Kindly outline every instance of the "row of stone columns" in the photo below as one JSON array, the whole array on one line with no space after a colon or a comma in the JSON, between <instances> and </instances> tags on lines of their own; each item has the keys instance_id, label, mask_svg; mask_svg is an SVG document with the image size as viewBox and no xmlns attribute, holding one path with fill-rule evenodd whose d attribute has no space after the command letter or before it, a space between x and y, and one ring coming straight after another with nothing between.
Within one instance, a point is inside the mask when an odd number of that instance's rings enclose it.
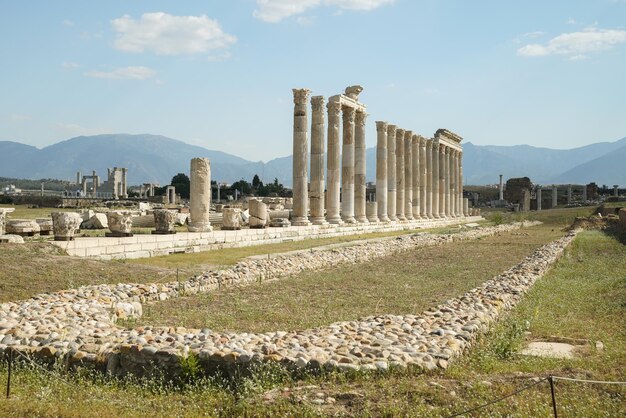
<instances>
[{"instance_id":1,"label":"row of stone columns","mask_svg":"<svg viewBox=\"0 0 626 418\"><path fill-rule=\"evenodd\" d=\"M441 129L437 131L434 139L426 139L421 136L382 121L377 121L377 162L376 189L378 217L381 222L460 217L464 215L462 191L462 153L459 136L449 131Z\"/></svg>"},{"instance_id":2,"label":"row of stone columns","mask_svg":"<svg viewBox=\"0 0 626 418\"><path fill-rule=\"evenodd\" d=\"M461 137L444 129L437 130L433 139L426 139L412 132L381 121L376 122L377 132L376 192L377 202L372 208L378 215L368 217L366 199L366 163L365 124L367 115L365 106L358 101L358 96L363 89L359 86L346 87L345 94L332 96L327 103L328 124L327 129L327 177L324 179L324 96L310 97L312 111L311 130L310 191L309 186L308 105L310 89L293 89L294 101L293 157L293 211L292 224L298 226L316 224L369 223L372 219L384 222L459 217L464 215L462 195L462 160Z\"/></svg>"}]
</instances>

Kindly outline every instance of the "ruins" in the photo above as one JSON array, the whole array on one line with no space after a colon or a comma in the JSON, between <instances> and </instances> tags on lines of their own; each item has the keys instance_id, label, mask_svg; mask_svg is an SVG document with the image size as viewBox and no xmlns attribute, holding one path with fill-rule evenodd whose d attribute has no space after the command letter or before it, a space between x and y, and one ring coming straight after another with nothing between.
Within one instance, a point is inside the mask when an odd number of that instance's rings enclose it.
<instances>
[{"instance_id":1,"label":"ruins","mask_svg":"<svg viewBox=\"0 0 626 418\"><path fill-rule=\"evenodd\" d=\"M315 96L310 99L312 111L311 132L311 193L308 189L308 101L310 93L309 89L294 89L293 176L294 215L292 221L293 225L326 224L365 224L372 222L408 221L426 219L452 219L469 215L469 207L464 206L462 191L462 156L461 137L445 129L439 129L431 140L383 121L377 121L376 205L367 205L365 161L365 136L366 106L357 100L363 89L360 85L346 88L344 93L330 97L327 104L328 118L326 196L326 202L323 193L325 180L323 171L324 133L323 96ZM311 219L308 215L309 197L311 204ZM326 218L323 213L324 203L326 208Z\"/></svg>"},{"instance_id":2,"label":"ruins","mask_svg":"<svg viewBox=\"0 0 626 418\"><path fill-rule=\"evenodd\" d=\"M118 199L122 198L124 199L128 198L127 187L127 168L112 167L107 169L107 180L100 184L100 178L94 169L91 175L82 175L80 171L76 175L76 185L81 185L81 194L75 197L109 198ZM91 185L91 191L88 189Z\"/></svg>"}]
</instances>

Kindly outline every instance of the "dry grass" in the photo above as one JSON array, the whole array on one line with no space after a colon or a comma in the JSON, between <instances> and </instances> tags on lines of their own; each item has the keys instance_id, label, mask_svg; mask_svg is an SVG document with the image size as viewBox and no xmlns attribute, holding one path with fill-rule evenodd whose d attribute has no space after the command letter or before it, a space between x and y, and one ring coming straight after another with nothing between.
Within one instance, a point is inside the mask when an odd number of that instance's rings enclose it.
<instances>
[{"instance_id":1,"label":"dry grass","mask_svg":"<svg viewBox=\"0 0 626 418\"><path fill-rule=\"evenodd\" d=\"M474 241L453 243L438 247L423 248L378 259L374 261L313 272L306 272L293 277L240 288L226 288L218 292L181 298L146 307L140 324L179 326L235 331L258 332L302 329L327 325L338 320L350 320L373 314L395 314L418 313L429 307L468 291L520 261L537 247L562 235L559 230L548 226L538 226Z\"/></svg>"}]
</instances>

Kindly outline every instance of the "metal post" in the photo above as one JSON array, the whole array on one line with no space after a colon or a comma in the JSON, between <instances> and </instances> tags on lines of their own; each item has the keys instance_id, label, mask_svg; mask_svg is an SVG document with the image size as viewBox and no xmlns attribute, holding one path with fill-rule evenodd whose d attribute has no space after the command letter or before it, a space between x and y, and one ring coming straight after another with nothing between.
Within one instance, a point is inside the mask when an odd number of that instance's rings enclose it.
<instances>
[{"instance_id":1,"label":"metal post","mask_svg":"<svg viewBox=\"0 0 626 418\"><path fill-rule=\"evenodd\" d=\"M9 399L10 397L10 391L11 379L12 371L13 355L13 351L11 347L7 350L9 351L8 372L7 383L6 394L6 398Z\"/></svg>"},{"instance_id":2,"label":"metal post","mask_svg":"<svg viewBox=\"0 0 626 418\"><path fill-rule=\"evenodd\" d=\"M554 381L552 376L548 376L548 380L550 384L551 394L552 399L553 413L555 418L558 418L555 394Z\"/></svg>"}]
</instances>

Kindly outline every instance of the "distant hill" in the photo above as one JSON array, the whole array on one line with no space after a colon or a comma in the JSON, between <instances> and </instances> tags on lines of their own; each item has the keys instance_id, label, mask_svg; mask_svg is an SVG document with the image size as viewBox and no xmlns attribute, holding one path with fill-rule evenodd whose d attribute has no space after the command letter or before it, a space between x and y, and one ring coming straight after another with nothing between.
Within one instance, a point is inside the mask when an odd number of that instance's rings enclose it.
<instances>
[{"instance_id":1,"label":"distant hill","mask_svg":"<svg viewBox=\"0 0 626 418\"><path fill-rule=\"evenodd\" d=\"M107 168L116 166L129 168L129 185L155 181L165 186L176 173L189 173L189 160L194 157L208 157L211 161L213 180L232 182L242 179L250 181L256 173L267 182L276 178L286 186L291 187L292 165L292 156L277 158L266 163L249 161L231 154L192 145L159 135L142 135L112 134L110 135L82 136L66 140L41 149L11 141L0 141L0 176L27 179L54 178L64 180L74 180L78 170L85 174L95 170L104 180ZM464 176L466 184L492 184L497 182L499 173L506 178L528 176L536 183L585 183L593 181L599 184L615 184L626 185L626 138L613 142L602 142L568 150L558 150L528 146L478 146L470 142L464 143ZM368 148L367 153L367 181L375 181L375 148Z\"/></svg>"}]
</instances>

